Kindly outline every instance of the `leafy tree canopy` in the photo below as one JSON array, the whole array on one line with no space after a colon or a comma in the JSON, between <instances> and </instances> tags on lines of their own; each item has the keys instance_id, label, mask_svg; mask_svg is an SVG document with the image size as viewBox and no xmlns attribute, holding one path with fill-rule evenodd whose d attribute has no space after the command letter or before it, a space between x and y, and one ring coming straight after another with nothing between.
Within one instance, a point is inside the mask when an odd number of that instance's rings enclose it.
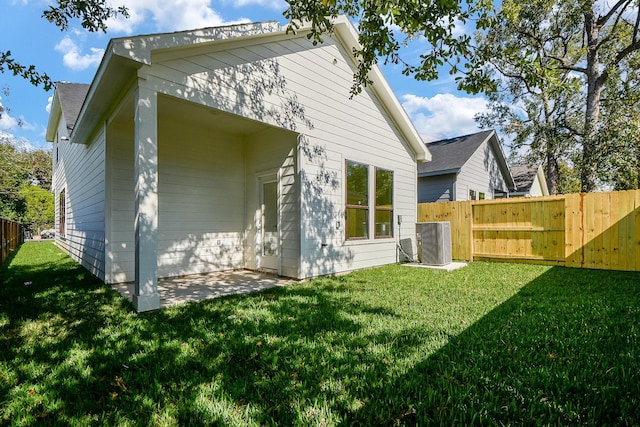
<instances>
[{"instance_id":1,"label":"leafy tree canopy","mask_svg":"<svg viewBox=\"0 0 640 427\"><path fill-rule=\"evenodd\" d=\"M527 147L530 160L542 160L546 164L547 180L552 188L560 185L561 164L572 163L579 173L582 191L595 191L599 182L620 184L617 174L626 171L625 188L637 181L631 171L638 168L638 142L633 137L639 112L638 91L640 64L640 13L637 0L620 0L608 3L595 0L572 1L568 0L533 0L528 2L504 0L493 24L486 33L478 35L476 54L471 59L471 74L495 81L496 90L489 93L491 112L479 118L484 126L498 126L512 137L517 148Z\"/></svg>"},{"instance_id":2,"label":"leafy tree canopy","mask_svg":"<svg viewBox=\"0 0 640 427\"><path fill-rule=\"evenodd\" d=\"M82 27L92 32L102 31L106 32L106 22L108 18L120 15L128 17L128 11L124 6L112 7L107 0L57 0L55 5L50 5L43 13L43 17L64 31L68 29L71 20L79 20ZM53 87L53 80L44 72L38 71L36 65L24 65L15 59L10 50L0 51L0 72L10 72L29 81L36 86L41 86L47 91Z\"/></svg>"},{"instance_id":3,"label":"leafy tree canopy","mask_svg":"<svg viewBox=\"0 0 640 427\"><path fill-rule=\"evenodd\" d=\"M51 152L47 150L25 150L16 148L10 141L0 139L0 216L9 219L30 224L35 223L39 224L49 222L47 203L53 202L53 197L50 193L51 179Z\"/></svg>"},{"instance_id":4,"label":"leafy tree canopy","mask_svg":"<svg viewBox=\"0 0 640 427\"><path fill-rule=\"evenodd\" d=\"M332 30L331 18L341 14L358 19L359 41L362 47L354 52L360 62L354 78L351 94L356 94L371 81L366 76L380 56L384 61L404 65L403 73L414 77L419 80L433 80L438 78L440 68L448 64L452 74L465 69L467 60L472 54L471 46L472 38L467 34L458 34L456 30L457 26L473 21L478 29L486 29L492 21L493 7L491 0L437 0L426 2L411 0L321 0L287 0L289 6L284 15L289 21L289 30L294 31L300 28L300 22L310 23L311 31L308 37L315 43L322 42L322 34ZM418 63L411 63L401 57L400 50L403 45L416 38L424 38L431 46L420 55ZM459 87L470 92L478 92L484 88L488 80L458 78ZM404 34L404 39L400 40L398 34Z\"/></svg>"}]
</instances>

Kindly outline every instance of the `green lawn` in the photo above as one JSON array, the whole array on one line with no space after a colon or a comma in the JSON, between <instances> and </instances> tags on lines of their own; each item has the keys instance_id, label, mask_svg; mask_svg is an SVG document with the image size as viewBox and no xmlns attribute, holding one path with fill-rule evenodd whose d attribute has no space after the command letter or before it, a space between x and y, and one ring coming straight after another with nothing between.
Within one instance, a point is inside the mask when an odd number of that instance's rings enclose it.
<instances>
[{"instance_id":1,"label":"green lawn","mask_svg":"<svg viewBox=\"0 0 640 427\"><path fill-rule=\"evenodd\" d=\"M474 263L452 273L393 265L334 278L324 278L258 293L193 303L147 314L135 314L128 302L74 263L51 243L26 243L0 270L0 424L129 425L301 425L562 424L637 424L640 419L640 274L509 264Z\"/></svg>"}]
</instances>

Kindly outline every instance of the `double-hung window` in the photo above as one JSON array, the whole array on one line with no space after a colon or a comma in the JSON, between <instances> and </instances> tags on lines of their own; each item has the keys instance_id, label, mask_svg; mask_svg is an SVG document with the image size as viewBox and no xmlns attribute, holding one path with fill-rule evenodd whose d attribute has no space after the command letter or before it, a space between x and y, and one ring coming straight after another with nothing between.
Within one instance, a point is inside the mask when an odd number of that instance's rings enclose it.
<instances>
[{"instance_id":1,"label":"double-hung window","mask_svg":"<svg viewBox=\"0 0 640 427\"><path fill-rule=\"evenodd\" d=\"M393 171L378 168L372 168L376 173L372 176L374 186L370 186L370 166L352 161L346 161L346 236L347 240L368 239L372 235L376 238L388 238L393 237ZM373 221L373 235L371 228L371 221ZM374 213L370 219L370 212Z\"/></svg>"},{"instance_id":2,"label":"double-hung window","mask_svg":"<svg viewBox=\"0 0 640 427\"><path fill-rule=\"evenodd\" d=\"M346 235L347 239L365 239L369 237L369 199L368 190L369 184L368 173L369 166L347 160L346 165L347 196L346 199Z\"/></svg>"},{"instance_id":3,"label":"double-hung window","mask_svg":"<svg viewBox=\"0 0 640 427\"><path fill-rule=\"evenodd\" d=\"M393 237L393 172L384 169L376 168L376 176L375 185L376 189L375 206L375 238Z\"/></svg>"},{"instance_id":4,"label":"double-hung window","mask_svg":"<svg viewBox=\"0 0 640 427\"><path fill-rule=\"evenodd\" d=\"M65 235L66 215L66 203L65 190L62 190L59 194L59 204L58 209L59 215L59 235Z\"/></svg>"}]
</instances>

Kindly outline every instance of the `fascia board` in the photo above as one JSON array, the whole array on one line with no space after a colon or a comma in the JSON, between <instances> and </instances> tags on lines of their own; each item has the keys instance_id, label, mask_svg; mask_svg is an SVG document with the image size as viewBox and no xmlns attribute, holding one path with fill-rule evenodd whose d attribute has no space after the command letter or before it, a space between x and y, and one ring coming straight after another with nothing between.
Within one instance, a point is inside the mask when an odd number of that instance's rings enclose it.
<instances>
[{"instance_id":1,"label":"fascia board","mask_svg":"<svg viewBox=\"0 0 640 427\"><path fill-rule=\"evenodd\" d=\"M54 142L60 119L62 118L62 111L58 94L56 89L54 91L51 108L45 136L45 140L48 142Z\"/></svg>"},{"instance_id":2,"label":"fascia board","mask_svg":"<svg viewBox=\"0 0 640 427\"><path fill-rule=\"evenodd\" d=\"M413 150L415 155L416 161L421 162L430 161L432 156L424 144L408 115L397 98L377 65L374 64L369 72L369 77L374 84L370 87L376 95L382 102L383 105L402 134ZM357 49L361 48L358 39L358 33L353 25L346 16L341 15L334 19L332 23L336 34L343 45L349 53L354 64L357 65L357 60L352 54L354 48Z\"/></svg>"}]
</instances>

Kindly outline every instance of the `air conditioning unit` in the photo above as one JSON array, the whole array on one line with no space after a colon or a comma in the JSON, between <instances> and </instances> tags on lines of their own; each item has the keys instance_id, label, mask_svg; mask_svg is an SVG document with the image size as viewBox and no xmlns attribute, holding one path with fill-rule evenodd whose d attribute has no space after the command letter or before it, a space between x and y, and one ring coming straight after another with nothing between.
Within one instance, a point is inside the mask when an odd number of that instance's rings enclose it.
<instances>
[{"instance_id":1,"label":"air conditioning unit","mask_svg":"<svg viewBox=\"0 0 640 427\"><path fill-rule=\"evenodd\" d=\"M452 260L452 254L451 231L450 222L424 222L416 223L416 236L419 260L422 264L440 266L450 264Z\"/></svg>"}]
</instances>

